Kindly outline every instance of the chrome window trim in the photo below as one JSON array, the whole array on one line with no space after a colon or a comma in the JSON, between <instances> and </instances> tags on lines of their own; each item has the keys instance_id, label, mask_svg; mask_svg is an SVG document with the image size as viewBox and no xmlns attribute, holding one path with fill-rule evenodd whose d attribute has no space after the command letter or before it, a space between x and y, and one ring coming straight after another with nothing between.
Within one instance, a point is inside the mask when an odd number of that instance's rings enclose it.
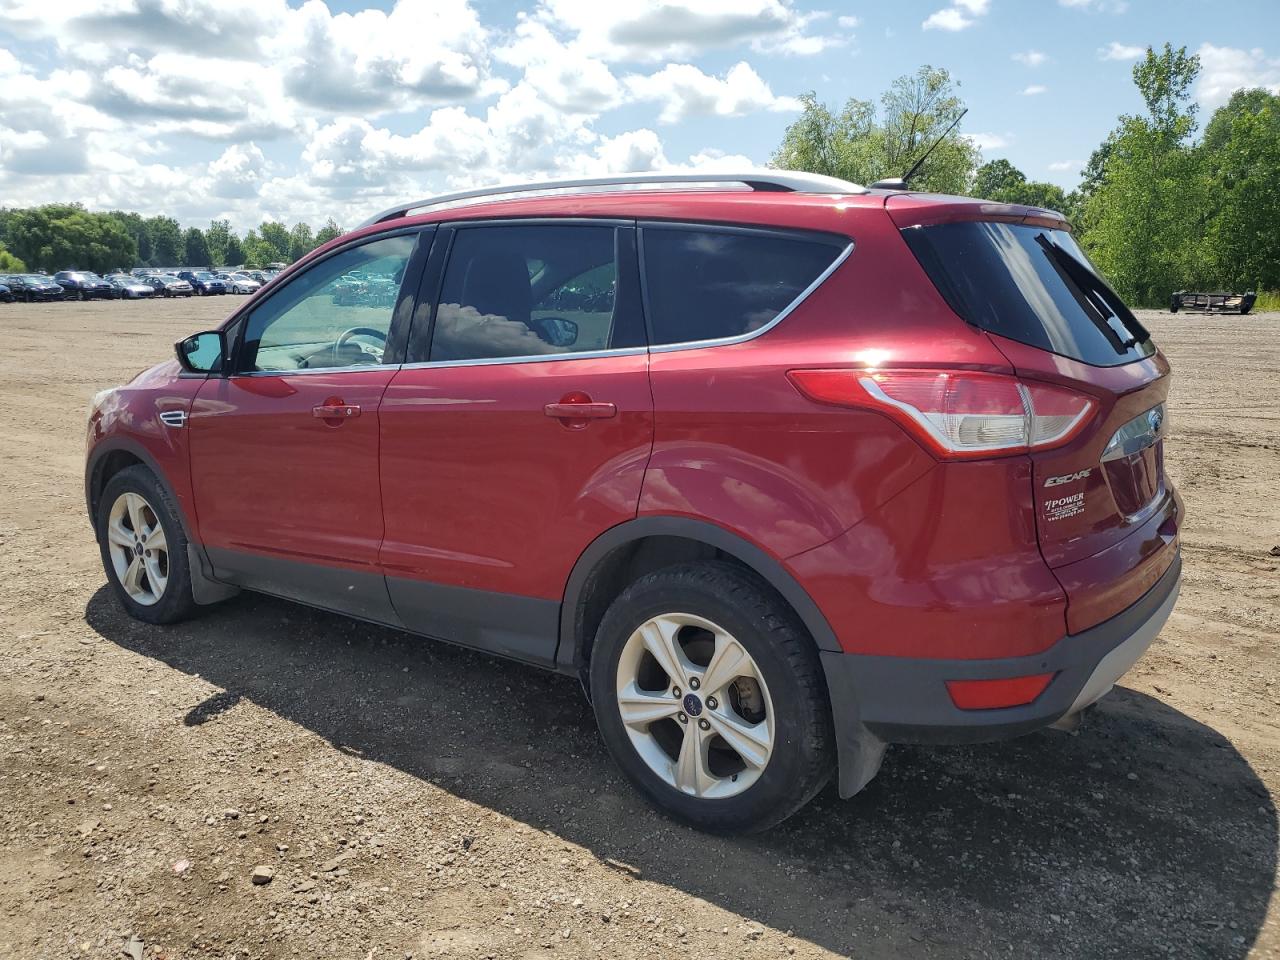
<instances>
[{"instance_id":1,"label":"chrome window trim","mask_svg":"<svg viewBox=\"0 0 1280 960\"><path fill-rule=\"evenodd\" d=\"M453 367L478 366L540 362L597 359L611 357L645 355L648 351L647 346L632 347L550 354L433 361L424 361L404 364L399 368L404 370Z\"/></svg>"},{"instance_id":2,"label":"chrome window trim","mask_svg":"<svg viewBox=\"0 0 1280 960\"><path fill-rule=\"evenodd\" d=\"M730 337L691 341L680 341L675 343L649 346L651 353L661 353L738 344L750 341L765 334L782 322L792 313L830 277L852 254L855 244L851 239L841 252L825 270L789 304L770 321L755 330Z\"/></svg>"},{"instance_id":3,"label":"chrome window trim","mask_svg":"<svg viewBox=\"0 0 1280 960\"><path fill-rule=\"evenodd\" d=\"M247 371L228 374L226 379L235 379L241 377L289 376L346 373L365 371L373 371L399 368L401 364L380 364L361 364L339 367L317 368L307 368L276 370L263 370Z\"/></svg>"}]
</instances>

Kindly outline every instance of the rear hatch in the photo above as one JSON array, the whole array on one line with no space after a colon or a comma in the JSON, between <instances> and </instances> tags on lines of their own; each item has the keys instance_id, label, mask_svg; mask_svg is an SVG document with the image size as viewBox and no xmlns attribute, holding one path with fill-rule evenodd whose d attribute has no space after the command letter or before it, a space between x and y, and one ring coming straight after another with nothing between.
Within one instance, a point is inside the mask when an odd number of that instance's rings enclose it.
<instances>
[{"instance_id":1,"label":"rear hatch","mask_svg":"<svg viewBox=\"0 0 1280 960\"><path fill-rule=\"evenodd\" d=\"M1042 555L1063 586L1068 598L1067 630L1075 634L1117 614L1151 588L1175 559L1180 506L1164 470L1163 441L1168 429L1169 364L1156 349L1147 331L1099 276L1056 213L958 200L945 213L937 203L905 203L897 210L892 196L886 206L913 252L953 311L987 333L1022 379L1049 382L1092 397L1098 405L1088 426L1065 446L1032 453L1037 533Z\"/></svg>"}]
</instances>

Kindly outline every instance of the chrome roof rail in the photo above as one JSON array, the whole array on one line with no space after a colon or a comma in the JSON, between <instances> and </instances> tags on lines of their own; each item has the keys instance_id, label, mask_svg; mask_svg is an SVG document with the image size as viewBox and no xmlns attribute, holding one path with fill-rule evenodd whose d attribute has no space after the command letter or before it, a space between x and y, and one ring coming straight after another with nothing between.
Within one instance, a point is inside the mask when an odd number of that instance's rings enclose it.
<instances>
[{"instance_id":1,"label":"chrome roof rail","mask_svg":"<svg viewBox=\"0 0 1280 960\"><path fill-rule=\"evenodd\" d=\"M754 170L745 172L666 173L658 172L624 174L602 177L501 185L436 196L389 208L362 223L357 229L404 216L414 210L471 200L498 199L514 194L589 191L593 188L621 187L634 189L655 186L740 183L755 191L812 193L833 195L860 194L868 191L862 186L833 177L797 171L777 170Z\"/></svg>"}]
</instances>

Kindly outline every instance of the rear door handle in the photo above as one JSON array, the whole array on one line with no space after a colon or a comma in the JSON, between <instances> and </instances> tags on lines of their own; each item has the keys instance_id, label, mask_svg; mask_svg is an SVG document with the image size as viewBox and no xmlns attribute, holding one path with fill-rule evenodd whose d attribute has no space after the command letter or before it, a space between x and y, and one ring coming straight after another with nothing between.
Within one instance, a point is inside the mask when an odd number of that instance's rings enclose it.
<instances>
[{"instance_id":1,"label":"rear door handle","mask_svg":"<svg viewBox=\"0 0 1280 960\"><path fill-rule=\"evenodd\" d=\"M313 417L318 419L335 420L342 420L361 416L361 407L357 405L325 403L313 407Z\"/></svg>"},{"instance_id":2,"label":"rear door handle","mask_svg":"<svg viewBox=\"0 0 1280 960\"><path fill-rule=\"evenodd\" d=\"M615 404L606 402L582 401L565 400L560 402L545 404L544 413L549 417L565 420L609 419L617 416L617 409Z\"/></svg>"}]
</instances>

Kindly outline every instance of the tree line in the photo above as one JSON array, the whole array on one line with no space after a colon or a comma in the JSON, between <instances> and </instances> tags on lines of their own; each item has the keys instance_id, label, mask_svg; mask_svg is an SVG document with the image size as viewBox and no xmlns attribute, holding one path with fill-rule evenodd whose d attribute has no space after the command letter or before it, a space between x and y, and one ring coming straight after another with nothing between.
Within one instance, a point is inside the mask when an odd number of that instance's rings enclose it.
<instances>
[{"instance_id":1,"label":"tree line","mask_svg":"<svg viewBox=\"0 0 1280 960\"><path fill-rule=\"evenodd\" d=\"M1065 213L1091 260L1128 302L1138 306L1165 306L1174 290L1251 290L1280 292L1280 97L1262 89L1241 89L1213 113L1199 137L1198 108L1191 93L1201 65L1197 56L1167 43L1161 50L1149 48L1131 72L1146 111L1119 117L1115 128L1091 155L1076 189L1068 192L1054 184L1032 180L1004 158L979 165L979 150L958 131L947 135L911 183L914 188L1048 208ZM877 104L852 98L836 113L808 94L801 117L788 128L773 158L774 166L822 173L864 183L903 174L964 108L947 71L924 66L916 74L898 78Z\"/></svg>"},{"instance_id":2,"label":"tree line","mask_svg":"<svg viewBox=\"0 0 1280 960\"><path fill-rule=\"evenodd\" d=\"M51 204L33 208L0 210L0 274L38 270L84 269L101 273L134 267L225 266L263 267L272 263L290 263L344 232L331 217L317 232L303 221L290 228L281 222L267 221L239 236L227 220L213 220L205 230L194 226L183 229L176 219L162 215L148 218L129 211L92 212L77 204Z\"/></svg>"}]
</instances>

